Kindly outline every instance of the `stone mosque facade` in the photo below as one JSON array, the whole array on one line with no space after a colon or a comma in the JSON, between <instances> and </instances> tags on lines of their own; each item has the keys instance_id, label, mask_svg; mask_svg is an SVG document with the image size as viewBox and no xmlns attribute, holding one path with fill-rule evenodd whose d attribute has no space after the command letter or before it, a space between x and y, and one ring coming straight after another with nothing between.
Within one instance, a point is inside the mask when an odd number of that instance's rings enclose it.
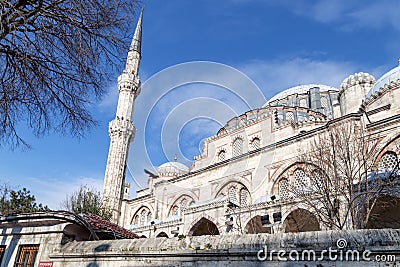
<instances>
[{"instance_id":1,"label":"stone mosque facade","mask_svg":"<svg viewBox=\"0 0 400 267\"><path fill-rule=\"evenodd\" d=\"M381 166L394 167L397 163L400 152L400 66L395 67L378 79L367 73L356 73L346 77L339 88L320 84L307 84L290 88L274 96L261 107L247 112L230 120L214 135L205 140L202 153L195 157L193 164L189 167L176 161L164 163L156 169L155 173L148 172L148 188L137 191L136 197L129 200L129 185L125 180L125 169L130 144L135 135L135 128L131 120L135 99L140 92L140 81L138 75L141 52L142 15L141 14L128 55L126 67L118 80L119 100L115 119L109 123L110 146L104 182L103 195L104 205L113 210L113 221L141 236L148 237L169 237L181 235L225 235L241 233L273 233L289 231L290 220L302 204L293 202L289 197L288 185L307 182L307 175L296 155L300 145L311 141L317 136L326 132L331 127L351 120L364 129L370 140L369 144L376 152L375 172ZM319 230L324 227L318 223L309 230Z\"/></svg>"}]
</instances>

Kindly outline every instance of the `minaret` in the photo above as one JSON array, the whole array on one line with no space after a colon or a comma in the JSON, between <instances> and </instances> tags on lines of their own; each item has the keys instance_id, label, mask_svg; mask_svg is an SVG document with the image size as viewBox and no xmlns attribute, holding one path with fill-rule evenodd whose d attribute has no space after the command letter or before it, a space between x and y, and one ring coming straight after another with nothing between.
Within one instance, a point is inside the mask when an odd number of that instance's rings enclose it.
<instances>
[{"instance_id":1,"label":"minaret","mask_svg":"<svg viewBox=\"0 0 400 267\"><path fill-rule=\"evenodd\" d=\"M136 130L131 119L133 114L134 102L140 91L141 84L139 78L138 73L141 56L142 20L143 9L142 9L128 54L125 69L119 77L118 81L119 99L115 119L109 123L109 128L110 144L103 189L102 207L109 209L112 213L111 222L118 223L121 215L121 208L125 187L125 177L128 154L130 144L134 139Z\"/></svg>"}]
</instances>

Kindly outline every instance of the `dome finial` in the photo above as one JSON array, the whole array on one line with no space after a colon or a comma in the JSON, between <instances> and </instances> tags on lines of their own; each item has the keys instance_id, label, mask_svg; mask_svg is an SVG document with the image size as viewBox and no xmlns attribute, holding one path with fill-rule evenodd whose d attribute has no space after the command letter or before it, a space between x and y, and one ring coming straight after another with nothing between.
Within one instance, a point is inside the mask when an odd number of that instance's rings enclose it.
<instances>
[{"instance_id":1,"label":"dome finial","mask_svg":"<svg viewBox=\"0 0 400 267\"><path fill-rule=\"evenodd\" d=\"M174 162L177 162L177 155L175 153L174 158Z\"/></svg>"},{"instance_id":2,"label":"dome finial","mask_svg":"<svg viewBox=\"0 0 400 267\"><path fill-rule=\"evenodd\" d=\"M398 64L400 67L400 57L398 57Z\"/></svg>"}]
</instances>

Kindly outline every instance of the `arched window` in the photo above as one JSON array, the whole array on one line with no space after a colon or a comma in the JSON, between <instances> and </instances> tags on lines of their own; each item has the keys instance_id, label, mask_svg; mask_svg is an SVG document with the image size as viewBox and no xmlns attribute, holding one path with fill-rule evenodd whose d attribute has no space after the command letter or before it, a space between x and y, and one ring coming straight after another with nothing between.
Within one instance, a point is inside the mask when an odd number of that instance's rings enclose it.
<instances>
[{"instance_id":1,"label":"arched window","mask_svg":"<svg viewBox=\"0 0 400 267\"><path fill-rule=\"evenodd\" d=\"M289 184L287 179L286 178L282 178L279 182L278 186L279 196L283 199L287 199L289 196Z\"/></svg>"},{"instance_id":2,"label":"arched window","mask_svg":"<svg viewBox=\"0 0 400 267\"><path fill-rule=\"evenodd\" d=\"M150 212L148 212L147 217L147 223L150 223L152 219L152 213Z\"/></svg>"},{"instance_id":3,"label":"arched window","mask_svg":"<svg viewBox=\"0 0 400 267\"><path fill-rule=\"evenodd\" d=\"M286 112L286 121L293 122L294 122L294 116L293 112Z\"/></svg>"},{"instance_id":4,"label":"arched window","mask_svg":"<svg viewBox=\"0 0 400 267\"><path fill-rule=\"evenodd\" d=\"M302 189L307 186L309 185L309 180L305 173L302 169L296 169L294 172L294 185L296 190Z\"/></svg>"},{"instance_id":5,"label":"arched window","mask_svg":"<svg viewBox=\"0 0 400 267\"><path fill-rule=\"evenodd\" d=\"M138 225L139 223L139 215L136 215L134 218L134 225Z\"/></svg>"},{"instance_id":6,"label":"arched window","mask_svg":"<svg viewBox=\"0 0 400 267\"><path fill-rule=\"evenodd\" d=\"M392 151L387 151L389 152L384 153L379 163L379 170L382 171L391 171L395 169L397 167L398 163L398 158L396 153Z\"/></svg>"},{"instance_id":7,"label":"arched window","mask_svg":"<svg viewBox=\"0 0 400 267\"><path fill-rule=\"evenodd\" d=\"M220 161L220 162L225 160L226 156L226 154L225 150L221 150L218 155L218 161Z\"/></svg>"},{"instance_id":8,"label":"arched window","mask_svg":"<svg viewBox=\"0 0 400 267\"><path fill-rule=\"evenodd\" d=\"M255 137L252 141L252 145L251 143L252 146L252 149L255 150L259 148L260 148L260 139L256 137L256 139Z\"/></svg>"},{"instance_id":9,"label":"arched window","mask_svg":"<svg viewBox=\"0 0 400 267\"><path fill-rule=\"evenodd\" d=\"M313 171L311 175L311 185L314 189L315 190L324 190L327 188L324 188L324 180L323 182L324 177L322 172L319 170L317 169Z\"/></svg>"},{"instance_id":10,"label":"arched window","mask_svg":"<svg viewBox=\"0 0 400 267\"><path fill-rule=\"evenodd\" d=\"M140 226L144 226L146 222L146 210L142 210L141 215L140 222Z\"/></svg>"},{"instance_id":11,"label":"arched window","mask_svg":"<svg viewBox=\"0 0 400 267\"><path fill-rule=\"evenodd\" d=\"M181 202L181 208L180 209L182 214L182 210L183 211L186 209L187 205L187 199L183 199Z\"/></svg>"},{"instance_id":12,"label":"arched window","mask_svg":"<svg viewBox=\"0 0 400 267\"><path fill-rule=\"evenodd\" d=\"M174 206L172 210L172 215L177 215L175 216L179 215L179 207L178 206Z\"/></svg>"},{"instance_id":13,"label":"arched window","mask_svg":"<svg viewBox=\"0 0 400 267\"><path fill-rule=\"evenodd\" d=\"M229 201L233 202L234 203L238 203L237 194L235 187L231 186L233 187L230 187L228 192L229 194Z\"/></svg>"},{"instance_id":14,"label":"arched window","mask_svg":"<svg viewBox=\"0 0 400 267\"><path fill-rule=\"evenodd\" d=\"M240 191L240 206L247 206L248 204L248 199L249 201L248 197L249 193L248 192L245 188L242 188Z\"/></svg>"},{"instance_id":15,"label":"arched window","mask_svg":"<svg viewBox=\"0 0 400 267\"><path fill-rule=\"evenodd\" d=\"M240 138L236 138L234 142L233 143L233 157L241 155L243 152L243 140Z\"/></svg>"}]
</instances>

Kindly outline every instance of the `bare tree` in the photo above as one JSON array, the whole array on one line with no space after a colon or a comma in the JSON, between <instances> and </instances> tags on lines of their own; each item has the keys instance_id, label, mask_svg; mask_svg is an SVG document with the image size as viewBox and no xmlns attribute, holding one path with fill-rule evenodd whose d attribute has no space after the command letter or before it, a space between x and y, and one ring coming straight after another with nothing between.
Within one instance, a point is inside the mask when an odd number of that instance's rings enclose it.
<instances>
[{"instance_id":1,"label":"bare tree","mask_svg":"<svg viewBox=\"0 0 400 267\"><path fill-rule=\"evenodd\" d=\"M61 208L78 214L85 213L94 214L99 216L106 220L110 220L112 216L112 212L106 208L101 205L101 196L100 192L93 188L90 188L85 185L81 185L81 186L71 194L66 196L65 200L61 204Z\"/></svg>"},{"instance_id":2,"label":"bare tree","mask_svg":"<svg viewBox=\"0 0 400 267\"><path fill-rule=\"evenodd\" d=\"M79 136L96 123L88 110L88 104L102 96L104 85L110 72L121 62L119 55L124 55L129 45L129 37L133 31L133 12L138 0L23 0L0 0L1 12L0 37L0 125L0 141L13 145L26 144L17 130L19 121L25 121L37 136L52 130Z\"/></svg>"},{"instance_id":3,"label":"bare tree","mask_svg":"<svg viewBox=\"0 0 400 267\"><path fill-rule=\"evenodd\" d=\"M368 138L361 123L352 119L348 119L329 125L325 132L316 136L310 143L306 150L300 151L298 160L302 163L302 168L308 177L308 182L295 181L290 187L291 194L307 209L317 216L320 222L328 229L359 228L365 228L375 205L380 196L394 190L398 190L395 170L378 174L371 175L378 151L368 150Z\"/></svg>"}]
</instances>

